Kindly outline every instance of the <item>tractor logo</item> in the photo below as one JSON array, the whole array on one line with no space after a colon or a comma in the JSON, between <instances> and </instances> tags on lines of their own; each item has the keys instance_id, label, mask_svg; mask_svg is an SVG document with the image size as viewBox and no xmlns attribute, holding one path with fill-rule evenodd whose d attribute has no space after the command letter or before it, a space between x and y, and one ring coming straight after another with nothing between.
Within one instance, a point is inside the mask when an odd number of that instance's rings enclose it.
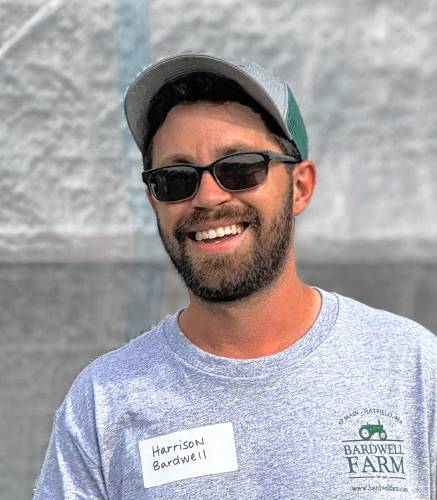
<instances>
[{"instance_id":1,"label":"tractor logo","mask_svg":"<svg viewBox=\"0 0 437 500\"><path fill-rule=\"evenodd\" d=\"M379 439L383 441L387 440L387 434L385 431L383 426L378 419L378 424L371 424L367 423L367 424L361 426L358 432L362 440L370 440L375 434L379 434Z\"/></svg>"}]
</instances>

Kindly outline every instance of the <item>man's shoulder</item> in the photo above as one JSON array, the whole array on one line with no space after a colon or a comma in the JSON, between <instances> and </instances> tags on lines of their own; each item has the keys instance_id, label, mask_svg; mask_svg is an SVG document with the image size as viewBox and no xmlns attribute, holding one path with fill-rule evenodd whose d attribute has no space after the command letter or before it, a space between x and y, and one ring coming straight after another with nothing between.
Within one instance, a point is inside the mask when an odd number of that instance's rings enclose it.
<instances>
[{"instance_id":1,"label":"man's shoulder","mask_svg":"<svg viewBox=\"0 0 437 500\"><path fill-rule=\"evenodd\" d=\"M156 371L157 367L165 362L171 351L166 339L166 330L173 327L176 323L176 314L166 317L150 329L142 332L136 337L122 346L100 356L87 365L78 375L70 391L84 391L88 387L98 385L102 387L110 384L121 385L129 379L140 377L147 377L148 373Z\"/></svg>"},{"instance_id":2,"label":"man's shoulder","mask_svg":"<svg viewBox=\"0 0 437 500\"><path fill-rule=\"evenodd\" d=\"M398 348L407 347L425 350L437 359L437 336L428 329L422 325L413 320L386 310L370 306L350 297L346 297L336 293L339 303L339 314L337 323L339 327L347 328L350 333L354 333L358 336L368 337L371 336L373 343L378 342L397 345Z\"/></svg>"}]
</instances>

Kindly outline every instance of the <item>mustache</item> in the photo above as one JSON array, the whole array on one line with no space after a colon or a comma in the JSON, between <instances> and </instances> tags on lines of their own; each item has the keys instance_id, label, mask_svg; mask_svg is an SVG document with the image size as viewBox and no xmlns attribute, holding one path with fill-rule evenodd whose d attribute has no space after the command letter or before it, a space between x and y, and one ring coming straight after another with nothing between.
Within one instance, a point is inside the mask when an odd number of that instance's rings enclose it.
<instances>
[{"instance_id":1,"label":"mustache","mask_svg":"<svg viewBox=\"0 0 437 500\"><path fill-rule=\"evenodd\" d=\"M205 208L198 208L190 214L181 218L177 223L174 229L175 238L180 242L184 240L187 232L190 232L192 227L199 224L207 222L213 222L222 219L236 219L242 222L252 224L256 230L260 225L261 218L258 212L254 207L248 206L242 209L228 206L223 206L213 211Z\"/></svg>"}]
</instances>

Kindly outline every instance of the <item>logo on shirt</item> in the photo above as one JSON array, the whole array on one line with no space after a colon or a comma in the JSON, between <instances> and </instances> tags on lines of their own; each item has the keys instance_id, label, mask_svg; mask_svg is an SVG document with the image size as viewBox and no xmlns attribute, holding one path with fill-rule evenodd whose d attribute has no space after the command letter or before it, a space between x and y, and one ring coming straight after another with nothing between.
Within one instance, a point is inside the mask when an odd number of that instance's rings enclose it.
<instances>
[{"instance_id":1,"label":"logo on shirt","mask_svg":"<svg viewBox=\"0 0 437 500\"><path fill-rule=\"evenodd\" d=\"M338 422L344 437L340 444L343 463L343 470L351 484L351 490L355 492L388 491L409 492L405 486L406 480L406 464L404 440L402 436L402 419L394 412L378 408L357 408L341 417Z\"/></svg>"}]
</instances>

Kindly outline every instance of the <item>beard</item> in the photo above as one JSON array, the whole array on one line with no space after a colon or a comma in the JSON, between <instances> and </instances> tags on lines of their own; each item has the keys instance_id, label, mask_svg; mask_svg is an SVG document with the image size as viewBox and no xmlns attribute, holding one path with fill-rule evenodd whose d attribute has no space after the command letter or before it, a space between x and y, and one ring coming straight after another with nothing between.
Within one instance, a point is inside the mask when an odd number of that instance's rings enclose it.
<instances>
[{"instance_id":1,"label":"beard","mask_svg":"<svg viewBox=\"0 0 437 500\"><path fill-rule=\"evenodd\" d=\"M202 301L210 303L223 303L237 301L248 297L272 284L279 276L284 268L291 244L293 224L292 205L292 188L290 188L275 216L269 224L253 206L240 209L224 206L213 212L208 209L200 208L191 214L180 219L173 230L173 239L161 226L159 219L157 219L158 229L164 246L169 256L188 289ZM239 249L229 254L192 257L187 250L187 230L197 224L224 219L244 221L249 224L245 230L252 230L254 237L251 249Z\"/></svg>"}]
</instances>

